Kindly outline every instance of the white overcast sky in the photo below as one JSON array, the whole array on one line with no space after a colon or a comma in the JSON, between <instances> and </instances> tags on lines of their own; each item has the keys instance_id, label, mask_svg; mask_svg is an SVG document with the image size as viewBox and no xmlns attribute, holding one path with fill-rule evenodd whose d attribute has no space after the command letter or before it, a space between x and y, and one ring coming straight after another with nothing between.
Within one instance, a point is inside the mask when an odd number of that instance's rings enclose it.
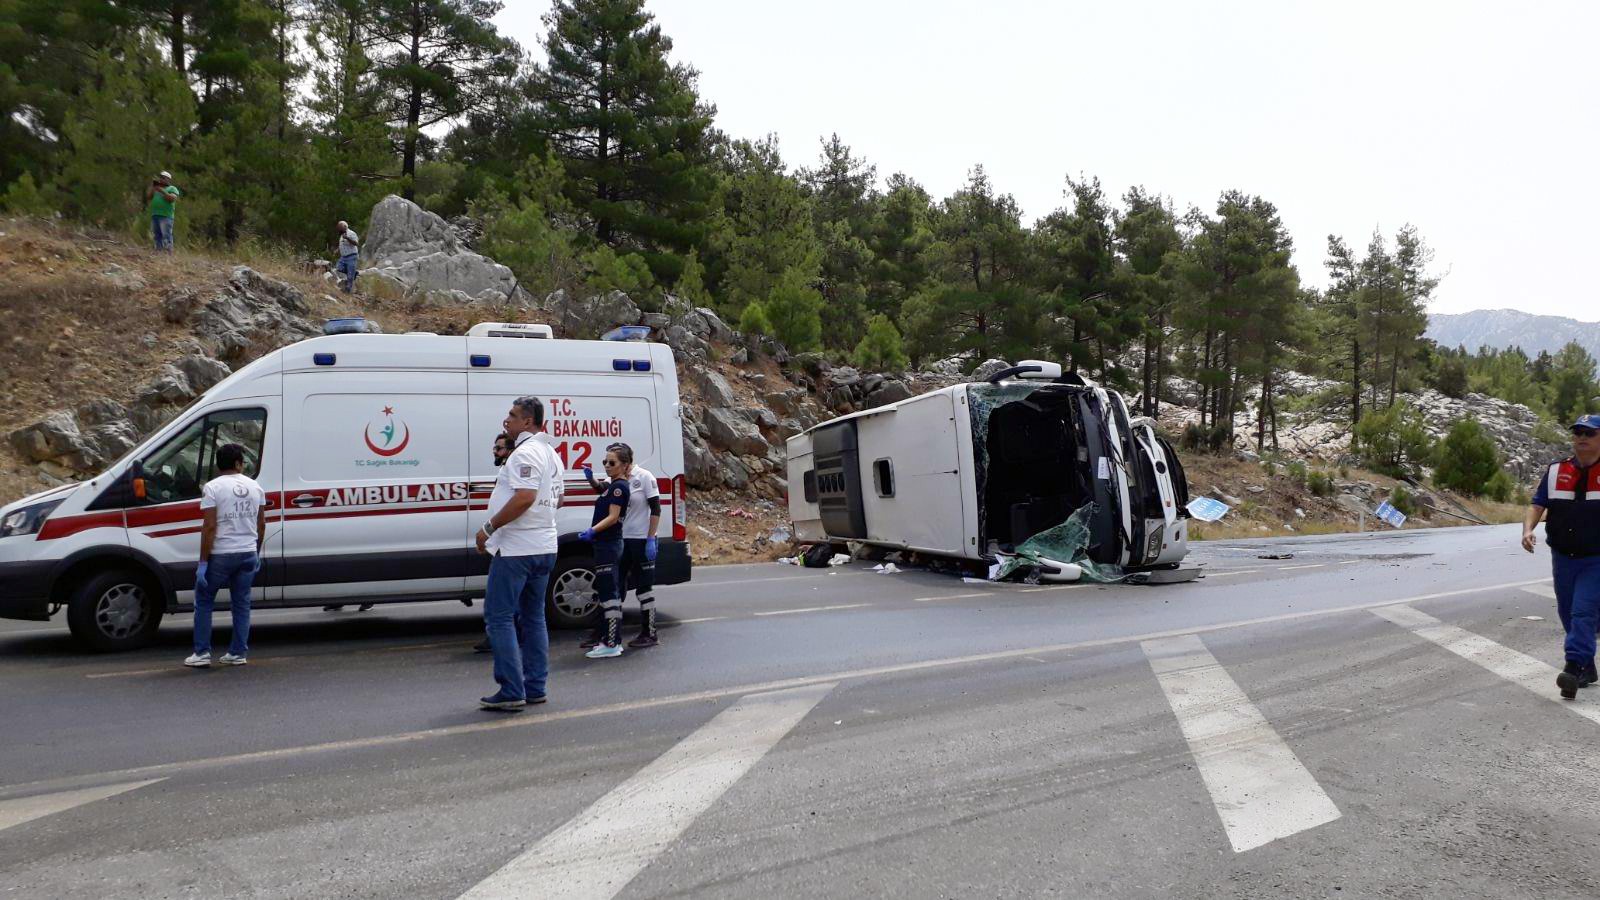
<instances>
[{"instance_id":1,"label":"white overcast sky","mask_svg":"<svg viewBox=\"0 0 1600 900\"><path fill-rule=\"evenodd\" d=\"M1505 307L1600 320L1592 263L1599 189L1599 2L1222 2L866 0L652 0L646 5L675 44L673 59L699 68L701 95L718 106L717 126L737 138L777 133L790 166L813 164L820 137L835 132L884 176L904 170L940 198L958 188L970 166L982 162L998 189L1016 196L1029 223L1060 205L1067 173L1099 176L1112 198L1136 183L1171 197L1181 211L1193 204L1213 210L1220 191L1236 187L1275 202L1296 243L1295 261L1306 283L1323 285L1326 236L1332 232L1363 248L1375 227L1389 235L1409 221L1436 251L1435 269L1445 276L1431 310L1438 313ZM496 22L538 57L547 0L511 0Z\"/></svg>"}]
</instances>

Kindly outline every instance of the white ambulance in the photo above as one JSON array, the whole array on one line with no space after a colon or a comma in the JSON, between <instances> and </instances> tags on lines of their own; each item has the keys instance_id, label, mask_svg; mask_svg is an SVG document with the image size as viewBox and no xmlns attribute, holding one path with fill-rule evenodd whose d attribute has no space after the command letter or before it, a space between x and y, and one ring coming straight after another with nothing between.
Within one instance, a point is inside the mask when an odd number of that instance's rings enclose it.
<instances>
[{"instance_id":1,"label":"white ambulance","mask_svg":"<svg viewBox=\"0 0 1600 900\"><path fill-rule=\"evenodd\" d=\"M476 553L472 537L483 521L495 475L492 446L513 399L529 394L544 401L549 436L568 470L558 521L561 547L546 606L552 627L582 626L595 616L591 550L575 536L589 525L594 495L580 471L586 463L598 470L607 445L620 441L632 446L636 462L659 478L662 508L656 584L683 583L691 578L678 386L672 350L646 342L554 340L548 326L484 322L464 336L345 334L314 338L279 349L238 370L94 479L40 493L0 508L0 617L45 620L64 607L71 632L88 647L110 651L135 647L152 639L164 614L191 609L201 530L200 490L215 473L215 450L228 442L247 447L246 471L260 482L269 499L263 569L256 581L252 605L263 608L478 598L484 594L489 558Z\"/></svg>"}]
</instances>

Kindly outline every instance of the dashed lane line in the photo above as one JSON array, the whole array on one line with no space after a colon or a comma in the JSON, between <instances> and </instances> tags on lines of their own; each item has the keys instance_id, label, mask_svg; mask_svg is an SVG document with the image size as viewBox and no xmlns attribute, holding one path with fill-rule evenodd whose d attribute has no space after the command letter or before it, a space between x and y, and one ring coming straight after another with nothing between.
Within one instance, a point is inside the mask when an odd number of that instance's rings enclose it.
<instances>
[{"instance_id":1,"label":"dashed lane line","mask_svg":"<svg viewBox=\"0 0 1600 900\"><path fill-rule=\"evenodd\" d=\"M808 715L834 686L833 682L790 690L745 696L587 808L462 895L462 900L501 900L538 897L553 900L611 900Z\"/></svg>"},{"instance_id":2,"label":"dashed lane line","mask_svg":"<svg viewBox=\"0 0 1600 900\"><path fill-rule=\"evenodd\" d=\"M990 596L994 596L996 592L988 591L976 592L933 596L912 598L912 602L916 602L920 603L933 601L976 598Z\"/></svg>"},{"instance_id":3,"label":"dashed lane line","mask_svg":"<svg viewBox=\"0 0 1600 900\"><path fill-rule=\"evenodd\" d=\"M869 603L857 603L855 604L843 604L791 609L757 612L753 613L754 616L762 617L837 610L859 608L873 605Z\"/></svg>"},{"instance_id":4,"label":"dashed lane line","mask_svg":"<svg viewBox=\"0 0 1600 900\"><path fill-rule=\"evenodd\" d=\"M1021 589L1016 592L1021 593L1030 593L1046 591L1058 591L1069 590L1091 586L1091 583L1076 583L1074 584L1054 585Z\"/></svg>"},{"instance_id":5,"label":"dashed lane line","mask_svg":"<svg viewBox=\"0 0 1600 900\"><path fill-rule=\"evenodd\" d=\"M1117 646L1149 640L1309 619L1436 599L1521 587L1538 582L1526 580L1478 586L1415 596L1258 617L1208 625L1035 646L840 671L566 710L541 707L539 712L465 724L178 761L0 787L0 794L12 794L166 775L212 767L274 760L318 753L348 752L406 744L424 740L511 728L530 727L568 720L631 712L740 695L850 680L887 676L1109 646Z\"/></svg>"},{"instance_id":6,"label":"dashed lane line","mask_svg":"<svg viewBox=\"0 0 1600 900\"><path fill-rule=\"evenodd\" d=\"M1501 677L1553 702L1574 713L1600 724L1600 705L1581 701L1566 701L1561 699L1555 685L1556 669L1545 663L1479 635L1445 623L1434 617L1406 605L1391 605L1371 612Z\"/></svg>"},{"instance_id":7,"label":"dashed lane line","mask_svg":"<svg viewBox=\"0 0 1600 900\"><path fill-rule=\"evenodd\" d=\"M1237 569L1221 571L1207 572L1202 573L1205 578L1213 578L1226 577L1234 575L1247 574L1263 571L1263 569L1257 568L1251 569Z\"/></svg>"},{"instance_id":8,"label":"dashed lane line","mask_svg":"<svg viewBox=\"0 0 1600 900\"><path fill-rule=\"evenodd\" d=\"M1326 563L1319 563L1317 564L1310 564L1291 566L1286 566L1278 567L1278 571L1287 571L1309 569L1320 568L1326 566Z\"/></svg>"},{"instance_id":9,"label":"dashed lane line","mask_svg":"<svg viewBox=\"0 0 1600 900\"><path fill-rule=\"evenodd\" d=\"M1338 819L1342 815L1329 796L1195 634L1144 641L1142 647L1172 709L1235 853L1240 853Z\"/></svg>"}]
</instances>

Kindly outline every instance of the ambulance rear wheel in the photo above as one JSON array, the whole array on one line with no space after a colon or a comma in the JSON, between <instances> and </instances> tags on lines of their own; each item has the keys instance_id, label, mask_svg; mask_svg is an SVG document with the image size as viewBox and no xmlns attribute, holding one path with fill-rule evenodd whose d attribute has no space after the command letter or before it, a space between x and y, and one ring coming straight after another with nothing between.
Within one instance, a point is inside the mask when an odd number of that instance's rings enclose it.
<instances>
[{"instance_id":1,"label":"ambulance rear wheel","mask_svg":"<svg viewBox=\"0 0 1600 900\"><path fill-rule=\"evenodd\" d=\"M595 586L594 561L586 556L567 556L559 560L551 576L546 612L548 627L553 628L573 629L594 626L600 619L600 606L595 600Z\"/></svg>"},{"instance_id":2,"label":"ambulance rear wheel","mask_svg":"<svg viewBox=\"0 0 1600 900\"><path fill-rule=\"evenodd\" d=\"M72 591L67 604L67 619L71 633L81 643L91 649L102 652L130 650L146 645L154 639L165 611L161 596L149 579L135 572L124 569L109 569L90 576Z\"/></svg>"}]
</instances>

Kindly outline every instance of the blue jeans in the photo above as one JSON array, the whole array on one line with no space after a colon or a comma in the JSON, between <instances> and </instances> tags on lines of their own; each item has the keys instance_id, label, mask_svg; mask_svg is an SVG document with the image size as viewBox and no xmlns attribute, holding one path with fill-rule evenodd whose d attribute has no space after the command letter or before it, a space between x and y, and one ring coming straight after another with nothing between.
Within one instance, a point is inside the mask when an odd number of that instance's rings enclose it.
<instances>
[{"instance_id":1,"label":"blue jeans","mask_svg":"<svg viewBox=\"0 0 1600 900\"><path fill-rule=\"evenodd\" d=\"M170 252L173 248L173 218L168 216L152 216L151 221L155 250L165 250Z\"/></svg>"},{"instance_id":2,"label":"blue jeans","mask_svg":"<svg viewBox=\"0 0 1600 900\"><path fill-rule=\"evenodd\" d=\"M210 557L205 580L198 580L195 587L193 647L196 654L209 655L211 651L212 622L215 598L220 589L227 587L230 592L230 610L233 628L229 652L237 656L248 656L248 638L251 608L251 586L255 574L257 555L254 551L234 553L214 554Z\"/></svg>"},{"instance_id":3,"label":"blue jeans","mask_svg":"<svg viewBox=\"0 0 1600 900\"><path fill-rule=\"evenodd\" d=\"M484 610L485 626L493 656L493 675L503 696L521 699L536 698L545 695L548 672L549 648L545 612L546 588L556 560L556 553L518 556L495 555L491 560Z\"/></svg>"},{"instance_id":4,"label":"blue jeans","mask_svg":"<svg viewBox=\"0 0 1600 900\"><path fill-rule=\"evenodd\" d=\"M1559 616L1566 633L1565 657L1568 662L1593 663L1596 653L1596 630L1600 620L1600 556L1573 558L1552 550L1553 577Z\"/></svg>"},{"instance_id":5,"label":"blue jeans","mask_svg":"<svg viewBox=\"0 0 1600 900\"><path fill-rule=\"evenodd\" d=\"M344 292L348 293L352 291L356 280L358 271L357 264L357 253L340 256L336 264L336 271L341 277L341 287Z\"/></svg>"}]
</instances>

